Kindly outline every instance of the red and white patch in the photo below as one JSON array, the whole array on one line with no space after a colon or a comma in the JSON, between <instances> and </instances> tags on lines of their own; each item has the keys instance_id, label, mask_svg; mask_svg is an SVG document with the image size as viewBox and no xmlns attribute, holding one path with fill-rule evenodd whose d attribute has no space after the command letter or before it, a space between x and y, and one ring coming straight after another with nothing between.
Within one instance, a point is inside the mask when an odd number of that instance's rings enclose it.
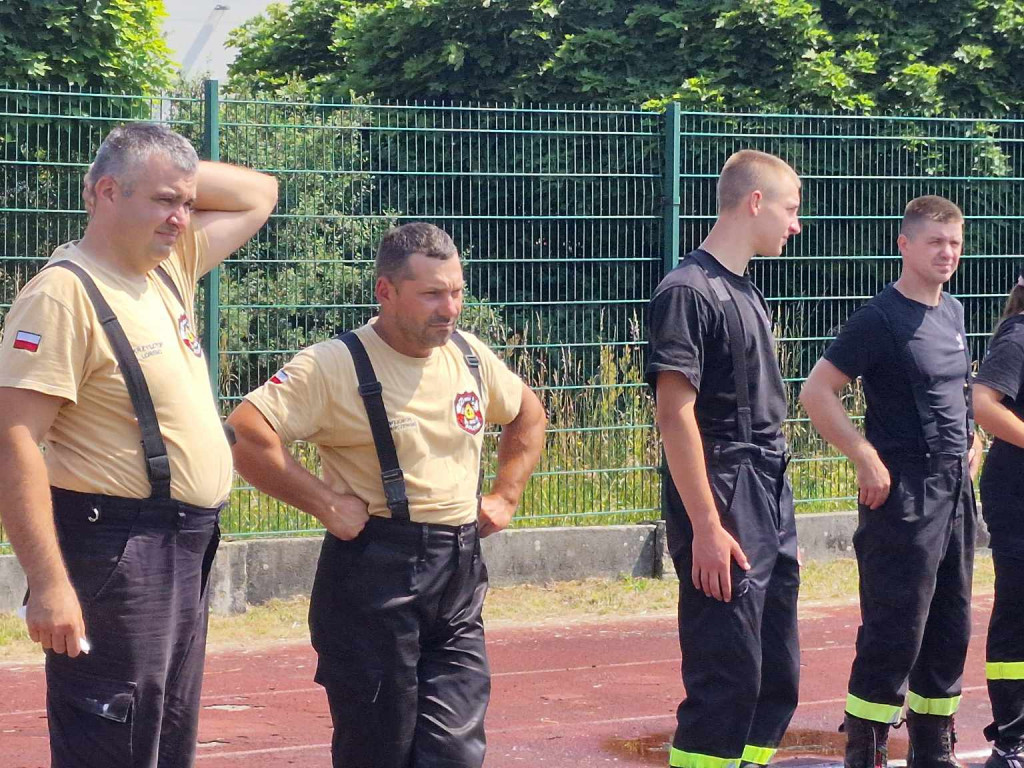
<instances>
[{"instance_id":1,"label":"red and white patch","mask_svg":"<svg viewBox=\"0 0 1024 768\"><path fill-rule=\"evenodd\" d=\"M183 313L178 320L178 327L180 339L187 349L191 351L196 357L202 357L202 348L187 315Z\"/></svg>"},{"instance_id":2,"label":"red and white patch","mask_svg":"<svg viewBox=\"0 0 1024 768\"><path fill-rule=\"evenodd\" d=\"M25 331L16 331L13 348L33 352L37 352L41 339L41 335Z\"/></svg>"},{"instance_id":3,"label":"red and white patch","mask_svg":"<svg viewBox=\"0 0 1024 768\"><path fill-rule=\"evenodd\" d=\"M270 383L278 384L282 384L288 380L289 378L288 374L282 368L272 376L269 380Z\"/></svg>"},{"instance_id":4,"label":"red and white patch","mask_svg":"<svg viewBox=\"0 0 1024 768\"><path fill-rule=\"evenodd\" d=\"M457 395L454 402L455 417L458 424L467 433L475 435L482 429L484 421L479 399L475 392L466 392Z\"/></svg>"}]
</instances>

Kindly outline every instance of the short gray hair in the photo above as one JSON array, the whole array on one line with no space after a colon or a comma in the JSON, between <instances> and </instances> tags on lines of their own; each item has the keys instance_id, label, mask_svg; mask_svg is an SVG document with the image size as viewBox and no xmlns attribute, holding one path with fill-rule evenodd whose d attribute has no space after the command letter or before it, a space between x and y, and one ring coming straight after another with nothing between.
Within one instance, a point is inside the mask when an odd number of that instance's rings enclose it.
<instances>
[{"instance_id":1,"label":"short gray hair","mask_svg":"<svg viewBox=\"0 0 1024 768\"><path fill-rule=\"evenodd\" d=\"M138 122L119 126L109 133L102 143L84 179L84 188L91 192L97 181L106 175L121 180L128 179L123 188L126 195L131 193L131 175L154 154L161 154L180 170L187 173L193 173L198 169L199 158L192 144L184 137L165 126L156 123Z\"/></svg>"}]
</instances>

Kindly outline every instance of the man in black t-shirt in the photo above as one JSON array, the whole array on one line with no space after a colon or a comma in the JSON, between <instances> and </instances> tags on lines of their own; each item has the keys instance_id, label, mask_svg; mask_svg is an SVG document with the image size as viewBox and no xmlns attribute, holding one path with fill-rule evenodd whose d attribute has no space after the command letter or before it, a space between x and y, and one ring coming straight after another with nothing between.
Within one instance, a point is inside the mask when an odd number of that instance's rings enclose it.
<instances>
[{"instance_id":1,"label":"man in black t-shirt","mask_svg":"<svg viewBox=\"0 0 1024 768\"><path fill-rule=\"evenodd\" d=\"M859 568L862 618L845 709L846 768L866 768L886 764L888 727L900 723L905 697L913 768L954 768L952 717L959 705L962 675L970 633L970 597L976 515L972 483L982 455L971 417L969 382L971 364L961 304L942 289L958 267L963 241L963 215L955 204L939 196L923 196L908 203L897 242L904 262L900 278L852 315L807 379L800 398L818 432L854 462L859 488L859 524L853 540ZM865 435L854 427L838 395L855 378L861 377L866 400Z\"/></svg>"},{"instance_id":2,"label":"man in black t-shirt","mask_svg":"<svg viewBox=\"0 0 1024 768\"><path fill-rule=\"evenodd\" d=\"M680 581L679 630L686 698L679 706L669 765L681 768L767 764L775 752L797 705L799 666L796 607L799 578L792 492L784 473L788 459L781 430L787 407L768 311L761 294L747 275L747 265L755 253L778 258L789 236L799 233L800 181L793 169L777 157L746 149L728 158L718 182L719 217L706 240L660 283L650 303L647 380L656 394L657 414L669 470L664 483L665 512L670 549Z\"/></svg>"}]
</instances>

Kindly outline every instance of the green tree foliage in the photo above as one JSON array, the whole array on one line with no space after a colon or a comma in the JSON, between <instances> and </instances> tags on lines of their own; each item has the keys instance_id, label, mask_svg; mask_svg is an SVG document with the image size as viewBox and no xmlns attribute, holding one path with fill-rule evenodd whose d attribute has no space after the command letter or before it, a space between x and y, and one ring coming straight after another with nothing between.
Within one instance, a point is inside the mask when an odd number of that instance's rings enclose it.
<instances>
[{"instance_id":1,"label":"green tree foliage","mask_svg":"<svg viewBox=\"0 0 1024 768\"><path fill-rule=\"evenodd\" d=\"M145 94L168 86L171 70L170 52L161 34L161 20L166 15L163 0L4 0L0 5L0 83L14 84L18 83Z\"/></svg>"},{"instance_id":2,"label":"green tree foliage","mask_svg":"<svg viewBox=\"0 0 1024 768\"><path fill-rule=\"evenodd\" d=\"M1024 93L1024 83L1017 75L1024 65L1024 0L651 0L629 3L618 0L296 0L290 6L276 5L233 32L232 43L241 49L231 76L260 89L271 90L298 79L316 95L341 99L353 94L383 99L506 102L656 102L673 99L688 105L743 109L877 111L921 113L1003 113L1016 110Z\"/></svg>"}]
</instances>

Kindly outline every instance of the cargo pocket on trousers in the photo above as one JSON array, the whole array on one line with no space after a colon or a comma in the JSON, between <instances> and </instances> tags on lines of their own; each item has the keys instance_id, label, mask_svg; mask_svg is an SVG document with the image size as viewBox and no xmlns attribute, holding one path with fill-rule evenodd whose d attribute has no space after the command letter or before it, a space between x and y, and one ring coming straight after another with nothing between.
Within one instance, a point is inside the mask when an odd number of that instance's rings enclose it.
<instances>
[{"instance_id":1,"label":"cargo pocket on trousers","mask_svg":"<svg viewBox=\"0 0 1024 768\"><path fill-rule=\"evenodd\" d=\"M762 561L766 555L762 550L768 533L776 531L775 522L771 514L772 507L754 468L748 461L739 461L727 476L731 482L728 486L727 505L718 507L722 525L739 544L751 565L751 571L744 571L733 558L730 565L733 600L748 593L755 582L759 571L770 564ZM777 536L773 552L777 547Z\"/></svg>"},{"instance_id":2,"label":"cargo pocket on trousers","mask_svg":"<svg viewBox=\"0 0 1024 768\"><path fill-rule=\"evenodd\" d=\"M125 569L131 557L133 525L120 521L94 524L62 521L58 516L57 529L62 555L71 581L80 600L84 603L96 602Z\"/></svg>"},{"instance_id":3,"label":"cargo pocket on trousers","mask_svg":"<svg viewBox=\"0 0 1024 768\"><path fill-rule=\"evenodd\" d=\"M320 653L314 681L325 688L333 723L335 759L350 760L356 765L390 768L409 764L402 756L408 756L414 735L417 716L417 692L414 669L411 679L406 679L404 685L399 679L399 671L370 666L356 658L349 659Z\"/></svg>"},{"instance_id":4,"label":"cargo pocket on trousers","mask_svg":"<svg viewBox=\"0 0 1024 768\"><path fill-rule=\"evenodd\" d=\"M48 675L47 686L47 705L51 742L56 764L71 764L84 767L131 765L134 701L136 686L135 682L106 679L73 670L63 669Z\"/></svg>"}]
</instances>

